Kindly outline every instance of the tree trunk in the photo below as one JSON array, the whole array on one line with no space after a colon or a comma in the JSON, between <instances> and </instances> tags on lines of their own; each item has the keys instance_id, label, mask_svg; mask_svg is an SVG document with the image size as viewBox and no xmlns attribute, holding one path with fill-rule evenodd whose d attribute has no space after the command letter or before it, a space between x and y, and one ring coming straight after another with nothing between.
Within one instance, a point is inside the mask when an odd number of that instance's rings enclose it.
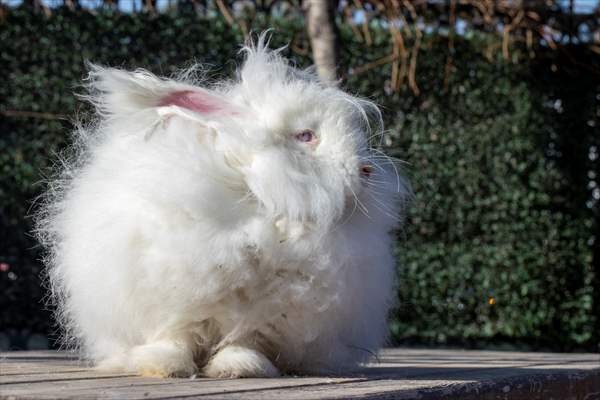
<instances>
[{"instance_id":1,"label":"tree trunk","mask_svg":"<svg viewBox=\"0 0 600 400\"><path fill-rule=\"evenodd\" d=\"M144 4L144 8L147 12L151 12L152 13L156 12L156 0L145 0Z\"/></svg>"},{"instance_id":2,"label":"tree trunk","mask_svg":"<svg viewBox=\"0 0 600 400\"><path fill-rule=\"evenodd\" d=\"M304 0L303 4L306 20L308 33L312 49L313 57L317 70L319 76L324 82L335 83L336 79L336 66L338 58L338 33L337 26L335 22L335 16L337 5L337 0Z\"/></svg>"}]
</instances>

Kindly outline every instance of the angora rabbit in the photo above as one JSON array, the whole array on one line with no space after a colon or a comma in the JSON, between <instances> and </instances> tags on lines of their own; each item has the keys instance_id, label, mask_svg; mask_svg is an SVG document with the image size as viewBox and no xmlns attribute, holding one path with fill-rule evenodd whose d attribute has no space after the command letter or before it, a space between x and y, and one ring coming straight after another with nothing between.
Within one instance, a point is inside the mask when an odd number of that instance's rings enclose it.
<instances>
[{"instance_id":1,"label":"angora rabbit","mask_svg":"<svg viewBox=\"0 0 600 400\"><path fill-rule=\"evenodd\" d=\"M264 37L244 48L245 60L234 81L222 82L207 89L182 79L163 79L141 70L134 72L91 66L89 99L97 107L98 123L79 129L74 147L76 154L66 162L62 176L51 184L47 201L40 214L38 229L48 252L48 277L66 339L100 368L159 376L272 377L284 373L334 373L367 360L386 338L386 317L393 297L394 265L389 231L396 227L407 186L388 159L369 148L370 121L382 119L375 105L320 82L312 72L296 70L276 51L269 51Z\"/></svg>"}]
</instances>

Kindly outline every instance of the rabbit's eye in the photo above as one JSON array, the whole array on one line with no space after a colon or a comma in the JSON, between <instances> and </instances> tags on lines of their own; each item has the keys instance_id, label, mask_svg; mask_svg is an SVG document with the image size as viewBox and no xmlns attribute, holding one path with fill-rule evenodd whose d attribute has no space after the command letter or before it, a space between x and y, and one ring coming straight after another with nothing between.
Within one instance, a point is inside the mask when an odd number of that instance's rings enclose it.
<instances>
[{"instance_id":1,"label":"rabbit's eye","mask_svg":"<svg viewBox=\"0 0 600 400\"><path fill-rule=\"evenodd\" d=\"M314 132L310 129L306 129L296 134L295 136L298 141L308 143L313 142L316 140L316 136Z\"/></svg>"}]
</instances>

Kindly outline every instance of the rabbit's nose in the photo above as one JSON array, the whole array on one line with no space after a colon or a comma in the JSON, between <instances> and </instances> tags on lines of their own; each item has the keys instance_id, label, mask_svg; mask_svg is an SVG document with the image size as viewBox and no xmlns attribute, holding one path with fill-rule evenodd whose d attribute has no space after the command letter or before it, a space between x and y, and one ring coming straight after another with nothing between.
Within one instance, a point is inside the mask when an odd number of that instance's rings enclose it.
<instances>
[{"instance_id":1,"label":"rabbit's nose","mask_svg":"<svg viewBox=\"0 0 600 400\"><path fill-rule=\"evenodd\" d=\"M367 178L371 175L373 171L373 167L372 166L367 164L363 164L360 168L360 172L362 176Z\"/></svg>"}]
</instances>

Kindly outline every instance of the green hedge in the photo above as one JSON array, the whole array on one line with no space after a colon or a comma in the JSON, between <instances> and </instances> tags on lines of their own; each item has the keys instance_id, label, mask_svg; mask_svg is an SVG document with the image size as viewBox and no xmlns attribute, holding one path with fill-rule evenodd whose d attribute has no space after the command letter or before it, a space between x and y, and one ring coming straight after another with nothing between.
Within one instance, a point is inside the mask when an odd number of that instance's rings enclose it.
<instances>
[{"instance_id":1,"label":"green hedge","mask_svg":"<svg viewBox=\"0 0 600 400\"><path fill-rule=\"evenodd\" d=\"M397 249L399 264L398 305L392 317L392 337L400 343L486 345L505 343L555 349L596 348L593 328L592 209L585 204L590 198L586 177L589 166L585 150L594 136L589 130L581 133L578 140L563 140L580 118L597 120L594 107L598 86L590 85L584 73L569 75L568 68L553 72L557 59L527 59L527 53L514 48L512 56L521 63L504 62L500 57L489 61L483 54L490 37L457 37L450 80L444 85L448 39L434 34L425 36L419 55L417 81L422 93L416 97L406 88L398 93L386 92L391 66L382 66L346 80L343 85L353 92L374 98L383 106L389 129L385 142L386 151L408 162L405 171L413 182L416 198L405 229L400 233ZM19 338L34 332L48 333L51 329L48 313L41 305L39 250L30 234L30 208L50 170L53 154L61 150L68 141L69 119L52 119L64 115L71 117L88 109L73 94L85 73L84 61L131 68L142 67L167 75L195 60L221 69L216 77L230 74L243 34L218 17L203 19L193 14L130 15L105 11L95 14L56 9L50 17L12 8L0 25L0 75L6 80L0 87L0 111L16 110L52 114L34 117L1 116L0 125L0 262L10 264L10 271L0 272L0 330L12 338L12 346L20 346ZM374 26L372 46L359 43L347 26L342 26L342 66L358 66L391 53L388 35ZM274 45L284 44L304 32L300 21L275 21ZM580 91L564 96L565 76L570 79L568 85L580 83ZM289 52L299 65L308 65L308 57ZM575 101L576 105L568 116L564 110ZM574 163L564 159L566 154L579 158Z\"/></svg>"}]
</instances>

